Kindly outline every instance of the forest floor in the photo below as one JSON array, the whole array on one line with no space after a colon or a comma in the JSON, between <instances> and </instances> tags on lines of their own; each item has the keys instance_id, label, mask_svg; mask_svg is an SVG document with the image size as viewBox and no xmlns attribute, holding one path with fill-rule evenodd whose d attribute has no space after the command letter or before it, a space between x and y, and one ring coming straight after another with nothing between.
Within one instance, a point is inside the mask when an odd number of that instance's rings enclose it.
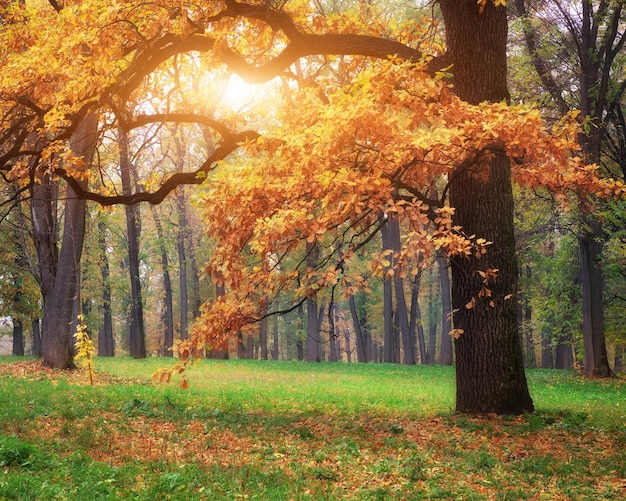
<instances>
[{"instance_id":1,"label":"forest floor","mask_svg":"<svg viewBox=\"0 0 626 501\"><path fill-rule=\"evenodd\" d=\"M0 356L0 499L48 500L53 499L222 500L249 499L277 500L360 499L401 500L423 499L572 500L624 499L626 495L626 383L622 380L603 381L583 379L571 371L529 371L529 379L537 411L531 415L471 417L452 413L454 372L451 368L374 365L236 361L204 361L189 371L190 389L151 383L153 370L172 363L166 360L96 359L97 377L92 388L85 373L48 370L39 361Z\"/></svg>"}]
</instances>

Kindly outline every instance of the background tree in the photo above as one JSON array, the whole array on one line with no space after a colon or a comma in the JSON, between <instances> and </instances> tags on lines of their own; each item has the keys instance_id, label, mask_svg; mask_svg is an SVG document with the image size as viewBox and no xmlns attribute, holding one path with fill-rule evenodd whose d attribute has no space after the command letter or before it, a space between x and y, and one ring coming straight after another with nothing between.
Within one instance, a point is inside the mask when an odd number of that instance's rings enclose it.
<instances>
[{"instance_id":1,"label":"background tree","mask_svg":"<svg viewBox=\"0 0 626 501\"><path fill-rule=\"evenodd\" d=\"M548 93L560 114L578 108L585 123L584 133L579 134L579 141L587 163L605 166L611 176L616 172L603 160L602 151L611 141L606 133L613 128L610 123L618 117L613 111L620 107L626 87L623 69L625 34L620 29L626 19L623 3L603 0L596 1L564 2L557 0L535 5L525 0L514 0L515 9L520 18L527 49L544 91ZM602 264L604 235L601 220L593 214L582 213L579 236L585 357L583 369L586 374L606 377L612 374L607 355L604 331L604 286ZM551 45L556 38L558 51Z\"/></svg>"}]
</instances>

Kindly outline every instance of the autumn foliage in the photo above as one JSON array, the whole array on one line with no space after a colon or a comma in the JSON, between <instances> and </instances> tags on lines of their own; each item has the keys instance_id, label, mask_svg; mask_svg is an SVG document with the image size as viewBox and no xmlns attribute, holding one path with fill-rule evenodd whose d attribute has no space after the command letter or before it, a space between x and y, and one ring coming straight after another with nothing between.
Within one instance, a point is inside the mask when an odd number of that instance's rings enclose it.
<instances>
[{"instance_id":1,"label":"autumn foliage","mask_svg":"<svg viewBox=\"0 0 626 501\"><path fill-rule=\"evenodd\" d=\"M288 94L279 120L280 126L255 142L246 145L246 159L215 174L203 198L208 234L217 239L218 247L207 270L226 284L227 294L214 303L205 305L204 317L195 327L195 341L214 343L258 320L270 301L280 293L290 292L295 302L323 290L336 287L348 296L368 284L349 264L387 218L398 218L407 229L400 254L392 257L397 266L389 271L390 251L372 253L369 269L375 277L391 272L403 276L441 250L448 255L485 254L490 242L452 225L452 209L445 204L445 186L459 166L472 165L477 176L487 175L489 157L495 150L504 150L513 162L514 181L531 187L546 187L565 203L574 192L583 199L587 193L614 191L621 194L624 186L606 184L595 176L595 166L585 166L576 154L577 117L568 115L562 122L547 130L537 110L503 104L470 105L455 97L443 73L430 78L425 63L405 63L389 60L365 63L346 85L327 83L320 99L320 88L305 88ZM307 266L305 242L320 250L316 269ZM479 270L483 277L495 278L497 270ZM431 198L435 185L443 186L440 198Z\"/></svg>"},{"instance_id":2,"label":"autumn foliage","mask_svg":"<svg viewBox=\"0 0 626 501\"><path fill-rule=\"evenodd\" d=\"M177 346L183 361L202 348L220 346L230 335L253 326L265 314L276 312L276 296L290 297L289 308L324 289L348 295L368 285L354 264L388 218L398 218L406 230L400 252L371 252L368 262L373 276L409 274L439 250L449 255L483 255L491 244L480 235L468 235L451 221L454 208L447 206L447 186L459 169L471 169L474 176L487 176L492 154L504 151L511 161L515 183L546 188L565 203L572 194L583 199L592 194L622 196L625 186L599 180L594 166L584 165L577 149L578 120L575 114L548 128L537 110L503 103L471 105L456 97L445 68L434 71L430 62L444 50L431 20L392 23L380 20L372 6L362 5L353 12L326 16L311 10L309 2L293 1L272 9L265 1L184 3L169 0L149 3L95 0L58 3L34 0L9 3L2 13L0 65L0 168L7 179L19 182L25 189L47 172L69 181L79 196L107 204L162 200L177 184L206 182L201 201L208 233L217 244L206 270L226 292L206 305L189 341ZM88 113L100 116L100 142L107 131L121 129L139 134L154 124L192 124L207 137L207 156L191 169L146 179L140 192L120 197L99 168L88 169L69 151L68 140ZM272 99L245 113L237 113L220 101L220 87L233 72L255 82L271 81ZM306 258L313 248L319 254L313 267ZM90 179L90 188L82 188L77 181ZM484 270L485 276L498 270Z\"/></svg>"}]
</instances>

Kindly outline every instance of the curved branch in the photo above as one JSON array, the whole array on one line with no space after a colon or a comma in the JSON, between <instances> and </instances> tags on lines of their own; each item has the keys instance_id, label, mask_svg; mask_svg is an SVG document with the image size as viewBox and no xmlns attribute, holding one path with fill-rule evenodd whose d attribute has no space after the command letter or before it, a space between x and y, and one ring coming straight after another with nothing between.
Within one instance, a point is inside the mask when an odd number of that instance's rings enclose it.
<instances>
[{"instance_id":1,"label":"curved branch","mask_svg":"<svg viewBox=\"0 0 626 501\"><path fill-rule=\"evenodd\" d=\"M205 161L199 168L191 172L179 172L172 174L155 192L142 192L125 195L104 195L92 192L84 188L81 183L64 169L60 168L56 170L55 174L62 178L72 187L78 198L94 201L104 206L117 204L132 205L141 202L148 202L152 204L160 204L166 196L179 186L184 185L202 184L207 173L214 169L217 162L224 159L244 143L257 139L260 135L254 131L246 131L234 135L217 148Z\"/></svg>"},{"instance_id":2,"label":"curved branch","mask_svg":"<svg viewBox=\"0 0 626 501\"><path fill-rule=\"evenodd\" d=\"M223 123L209 116L193 113L178 113L161 113L135 116L127 121L119 119L121 128L127 132L131 129L154 123L195 123L205 125L215 130L224 138L233 138L233 133Z\"/></svg>"}]
</instances>

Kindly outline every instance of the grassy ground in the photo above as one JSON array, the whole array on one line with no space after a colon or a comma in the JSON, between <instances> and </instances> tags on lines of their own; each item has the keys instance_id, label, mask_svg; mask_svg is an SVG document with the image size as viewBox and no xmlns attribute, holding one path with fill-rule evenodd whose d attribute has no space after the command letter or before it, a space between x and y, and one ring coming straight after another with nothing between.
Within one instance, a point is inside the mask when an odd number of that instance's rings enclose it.
<instances>
[{"instance_id":1,"label":"grassy ground","mask_svg":"<svg viewBox=\"0 0 626 501\"><path fill-rule=\"evenodd\" d=\"M530 371L529 378L537 412L529 416L475 418L453 414L454 374L452 368L238 361L202 361L189 372L191 388L183 391L175 385L152 385L151 374L169 362L162 360L96 359L97 385L91 388L82 374L43 370L38 362L0 356L0 499L26 500L168 500L320 500L324 499L411 500L415 499L580 500L624 499L626 495L626 382L585 380L568 371Z\"/></svg>"}]
</instances>

